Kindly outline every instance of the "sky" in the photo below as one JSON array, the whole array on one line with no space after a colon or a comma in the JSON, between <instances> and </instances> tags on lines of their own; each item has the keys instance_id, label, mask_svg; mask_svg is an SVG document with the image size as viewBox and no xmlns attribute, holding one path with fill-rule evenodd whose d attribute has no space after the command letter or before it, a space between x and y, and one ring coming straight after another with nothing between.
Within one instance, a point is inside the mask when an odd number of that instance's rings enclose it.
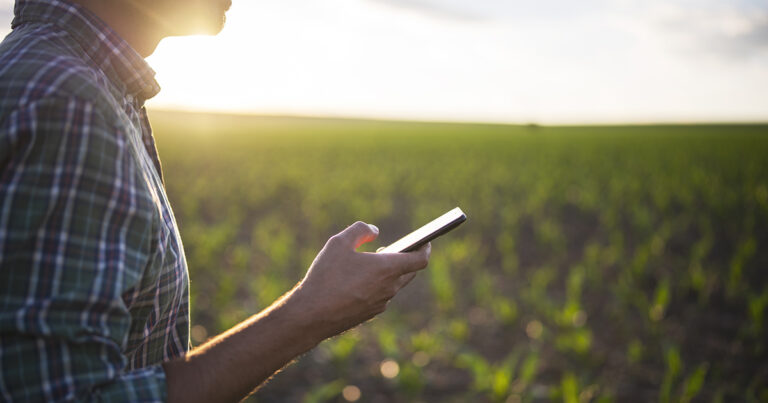
<instances>
[{"instance_id":1,"label":"sky","mask_svg":"<svg viewBox=\"0 0 768 403\"><path fill-rule=\"evenodd\" d=\"M528 0L234 0L225 30L216 37L165 38L149 60L163 90L147 107L281 115L340 116L397 119L559 124L580 123L620 123L768 121L768 0ZM0 0L0 36L9 30L13 1Z\"/></svg>"}]
</instances>

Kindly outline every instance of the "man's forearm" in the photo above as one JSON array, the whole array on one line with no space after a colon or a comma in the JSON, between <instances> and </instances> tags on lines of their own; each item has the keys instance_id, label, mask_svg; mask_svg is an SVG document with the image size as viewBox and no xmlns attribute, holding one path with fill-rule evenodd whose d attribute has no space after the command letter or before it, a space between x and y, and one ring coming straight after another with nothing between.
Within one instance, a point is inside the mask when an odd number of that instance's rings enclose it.
<instances>
[{"instance_id":1,"label":"man's forearm","mask_svg":"<svg viewBox=\"0 0 768 403\"><path fill-rule=\"evenodd\" d=\"M307 307L312 303L304 300L294 289L268 308L189 353L184 357L164 364L167 381L168 397L170 402L223 402L240 400L297 356L313 348L328 335L321 322Z\"/></svg>"}]
</instances>

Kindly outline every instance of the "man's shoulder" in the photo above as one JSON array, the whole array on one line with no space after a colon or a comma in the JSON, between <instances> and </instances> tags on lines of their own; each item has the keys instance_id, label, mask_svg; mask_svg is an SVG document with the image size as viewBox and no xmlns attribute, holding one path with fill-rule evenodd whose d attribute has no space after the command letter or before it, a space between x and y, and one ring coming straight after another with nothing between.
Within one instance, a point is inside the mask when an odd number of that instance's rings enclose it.
<instances>
[{"instance_id":1,"label":"man's shoulder","mask_svg":"<svg viewBox=\"0 0 768 403\"><path fill-rule=\"evenodd\" d=\"M16 29L0 43L0 122L13 111L44 99L57 98L77 98L97 106L106 106L111 96L106 78L88 57L75 40L65 31L52 24L27 24Z\"/></svg>"}]
</instances>

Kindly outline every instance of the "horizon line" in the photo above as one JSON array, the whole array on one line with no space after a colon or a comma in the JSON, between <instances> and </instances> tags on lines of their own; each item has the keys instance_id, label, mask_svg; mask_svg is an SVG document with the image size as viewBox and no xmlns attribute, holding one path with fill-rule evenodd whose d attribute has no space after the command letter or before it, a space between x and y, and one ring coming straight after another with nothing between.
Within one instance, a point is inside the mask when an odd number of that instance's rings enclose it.
<instances>
[{"instance_id":1,"label":"horizon line","mask_svg":"<svg viewBox=\"0 0 768 403\"><path fill-rule=\"evenodd\" d=\"M410 118L388 117L372 115L338 114L284 113L274 113L251 111L228 111L212 109L181 108L167 107L148 107L147 109L151 115L153 111L165 113L199 114L229 116L261 118L267 118L337 120L406 123L441 124L494 125L529 127L600 127L623 126L761 126L768 125L768 117L764 120L744 119L725 120L671 119L625 120L564 120L556 122L552 121L521 121L450 119Z\"/></svg>"}]
</instances>

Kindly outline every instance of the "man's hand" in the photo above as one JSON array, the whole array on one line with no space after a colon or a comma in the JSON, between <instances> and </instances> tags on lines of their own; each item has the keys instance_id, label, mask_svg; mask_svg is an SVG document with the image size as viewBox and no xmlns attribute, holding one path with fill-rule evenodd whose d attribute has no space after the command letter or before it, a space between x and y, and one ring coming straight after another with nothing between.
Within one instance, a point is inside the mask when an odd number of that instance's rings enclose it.
<instances>
[{"instance_id":1,"label":"man's hand","mask_svg":"<svg viewBox=\"0 0 768 403\"><path fill-rule=\"evenodd\" d=\"M329 239L314 261L300 284L266 309L182 357L163 364L167 380L168 400L172 402L215 402L238 401L264 382L287 363L327 338L342 332L384 311L389 300L414 277L416 272L427 265L431 248L429 243L416 252L387 254L359 253L354 250L362 244L374 240L378 234L378 228L357 222Z\"/></svg>"},{"instance_id":2,"label":"man's hand","mask_svg":"<svg viewBox=\"0 0 768 403\"><path fill-rule=\"evenodd\" d=\"M426 245L417 251L408 253L361 253L355 251L361 244L375 240L378 235L378 228L358 221L338 234L330 238L311 265L305 278L290 297L305 306L319 320L324 337L329 337L342 332L383 312L396 293L413 279L417 271L427 267L431 249L431 244Z\"/></svg>"}]
</instances>

